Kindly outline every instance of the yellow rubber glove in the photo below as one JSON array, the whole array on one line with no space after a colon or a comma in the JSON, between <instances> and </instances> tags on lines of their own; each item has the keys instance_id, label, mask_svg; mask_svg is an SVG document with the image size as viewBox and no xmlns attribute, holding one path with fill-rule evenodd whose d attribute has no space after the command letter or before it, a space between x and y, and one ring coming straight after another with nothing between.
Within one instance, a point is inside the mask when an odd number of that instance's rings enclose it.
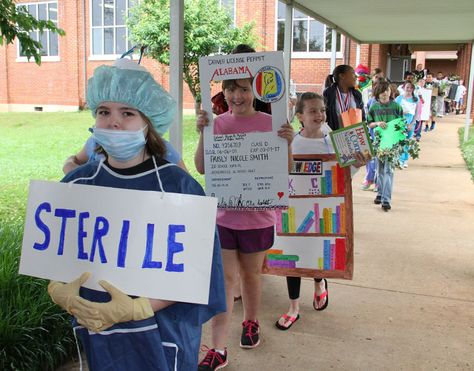
<instances>
[{"instance_id":1,"label":"yellow rubber glove","mask_svg":"<svg viewBox=\"0 0 474 371\"><path fill-rule=\"evenodd\" d=\"M77 318L78 323L95 332L99 332L108 328L117 323L135 320L142 320L154 316L154 312L151 306L149 299L141 297L133 299L106 281L99 281L99 283L111 296L111 301L103 303L92 302L78 296L73 299L71 312Z\"/></svg>"},{"instance_id":2,"label":"yellow rubber glove","mask_svg":"<svg viewBox=\"0 0 474 371\"><path fill-rule=\"evenodd\" d=\"M61 282L55 281L50 281L48 288L48 293L52 299L53 302L71 314L70 310L71 308L71 302L72 298L79 295L79 290L83 283L87 281L92 274L89 272L84 272L80 277L75 280L71 282L66 284Z\"/></svg>"}]
</instances>

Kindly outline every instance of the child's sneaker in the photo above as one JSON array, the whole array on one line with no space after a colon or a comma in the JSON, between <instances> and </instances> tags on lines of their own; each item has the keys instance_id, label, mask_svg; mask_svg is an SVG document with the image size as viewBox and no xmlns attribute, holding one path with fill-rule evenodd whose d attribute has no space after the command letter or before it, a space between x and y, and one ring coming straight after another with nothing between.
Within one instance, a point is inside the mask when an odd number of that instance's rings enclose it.
<instances>
[{"instance_id":1,"label":"child's sneaker","mask_svg":"<svg viewBox=\"0 0 474 371\"><path fill-rule=\"evenodd\" d=\"M374 183L366 180L365 180L360 187L360 189L366 191L370 189L370 186Z\"/></svg>"},{"instance_id":2,"label":"child's sneaker","mask_svg":"<svg viewBox=\"0 0 474 371\"><path fill-rule=\"evenodd\" d=\"M383 210L387 212L388 211L392 208L391 207L390 203L386 202L383 202L381 207L382 207Z\"/></svg>"},{"instance_id":3,"label":"child's sneaker","mask_svg":"<svg viewBox=\"0 0 474 371\"><path fill-rule=\"evenodd\" d=\"M374 187L373 192L378 193L378 188L377 183Z\"/></svg>"},{"instance_id":4,"label":"child's sneaker","mask_svg":"<svg viewBox=\"0 0 474 371\"><path fill-rule=\"evenodd\" d=\"M240 347L245 348L253 348L259 345L260 342L259 337L259 325L258 321L247 320L242 323L243 328L241 338Z\"/></svg>"},{"instance_id":5,"label":"child's sneaker","mask_svg":"<svg viewBox=\"0 0 474 371\"><path fill-rule=\"evenodd\" d=\"M218 370L223 368L228 365L227 356L227 350L225 350L224 355L218 352L214 349L209 349L204 359L200 362L198 367L198 371L209 371Z\"/></svg>"}]
</instances>

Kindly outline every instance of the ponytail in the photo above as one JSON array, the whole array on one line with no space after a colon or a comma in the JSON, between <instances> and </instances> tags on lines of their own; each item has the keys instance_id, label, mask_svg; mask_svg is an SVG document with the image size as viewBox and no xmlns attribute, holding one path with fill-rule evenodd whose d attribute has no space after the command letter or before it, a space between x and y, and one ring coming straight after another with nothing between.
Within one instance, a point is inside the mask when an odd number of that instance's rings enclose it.
<instances>
[{"instance_id":1,"label":"ponytail","mask_svg":"<svg viewBox=\"0 0 474 371\"><path fill-rule=\"evenodd\" d=\"M335 79L333 74L329 74L326 78L325 83L325 89L329 87L335 83Z\"/></svg>"},{"instance_id":2,"label":"ponytail","mask_svg":"<svg viewBox=\"0 0 474 371\"><path fill-rule=\"evenodd\" d=\"M342 64L335 67L332 73L333 74L328 75L325 81L325 88L327 88L335 83L339 85L339 79L340 75L345 73L351 70L353 70L353 68L349 65Z\"/></svg>"}]
</instances>

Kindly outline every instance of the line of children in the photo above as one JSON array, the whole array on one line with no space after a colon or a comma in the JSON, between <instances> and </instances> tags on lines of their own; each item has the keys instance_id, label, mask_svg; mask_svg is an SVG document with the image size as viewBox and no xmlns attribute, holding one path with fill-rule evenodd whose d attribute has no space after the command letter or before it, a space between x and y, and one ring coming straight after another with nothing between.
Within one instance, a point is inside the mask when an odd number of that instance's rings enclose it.
<instances>
[{"instance_id":1,"label":"line of children","mask_svg":"<svg viewBox=\"0 0 474 371\"><path fill-rule=\"evenodd\" d=\"M218 210L217 225L222 251L217 240L214 247L210 300L207 306L168 302L143 298L132 299L106 282L102 283L106 293L79 287L89 278L86 274L70 284L52 282L48 289L54 301L76 316L78 333L83 342L91 369L114 365L114 369L135 367L154 358L156 363L146 363L146 369L195 369L202 324L216 314L212 320L212 339L213 345L199 365L199 370L215 370L225 367L228 363L226 346L233 306L232 291L241 275L244 316L240 346L244 348L255 348L260 342L258 316L261 292L261 269L266 252L273 244L275 217L274 211L240 211ZM93 137L103 151L105 160L89 163L71 172L62 181L127 188L197 194L204 194L199 185L188 175L163 159L166 151L158 132L171 123L162 117L170 112L172 104L167 95L145 69L125 65L98 68L89 82L88 103L97 119ZM214 130L219 134L240 132L267 131L271 128L271 115L255 111L251 78L235 80L225 80L222 85L224 96L230 110L216 117ZM293 138L293 130L289 124L284 124L278 132L279 136L286 139L296 153L335 153L327 134L330 128L325 128L326 110L323 97L314 93L304 93L297 104L296 113L304 129ZM324 93L331 101L328 107L334 128L341 127L340 113L351 106L359 107L362 101L353 88L354 72L351 66L337 66L333 74L334 82ZM400 106L391 101L388 82L380 81L374 87L374 95L377 101L370 109L368 116L369 127L385 127L387 122L403 114ZM299 293L301 278L287 277L291 308L275 323L279 329L286 330L299 318ZM389 164L378 162L379 190L375 203L381 203L384 210L390 210L393 173ZM198 171L204 173L204 147L202 130L209 123L205 111L200 111L196 123L200 136L195 156L195 164ZM319 311L327 308L329 302L326 279L315 279L314 309ZM110 309L123 303L127 309L118 316L110 316ZM136 332L132 340L129 334L111 335L102 331L110 328L122 332ZM152 91L157 92L154 100L145 100L143 94ZM227 311L223 313L224 307L222 281L225 285ZM173 344L179 352L169 352L164 344ZM220 254L222 254L224 278L223 282ZM360 153L359 164L366 162ZM145 339L139 338L142 327ZM136 84L146 84L145 88Z\"/></svg>"}]
</instances>

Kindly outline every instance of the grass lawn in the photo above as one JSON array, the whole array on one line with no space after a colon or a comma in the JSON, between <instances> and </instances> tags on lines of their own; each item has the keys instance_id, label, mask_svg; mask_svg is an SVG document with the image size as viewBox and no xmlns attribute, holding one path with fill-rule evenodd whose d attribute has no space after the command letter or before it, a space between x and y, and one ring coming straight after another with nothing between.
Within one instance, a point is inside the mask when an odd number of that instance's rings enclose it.
<instances>
[{"instance_id":1,"label":"grass lawn","mask_svg":"<svg viewBox=\"0 0 474 371\"><path fill-rule=\"evenodd\" d=\"M460 128L459 130L460 146L462 154L467 166L471 173L472 180L474 181L474 126L471 125L469 132L468 140L464 143L464 127Z\"/></svg>"},{"instance_id":2,"label":"grass lawn","mask_svg":"<svg viewBox=\"0 0 474 371\"><path fill-rule=\"evenodd\" d=\"M85 141L90 135L88 128L94 124L94 120L89 111L84 112L62 113L0 113L0 129L1 135L0 158L0 222L10 221L23 219L25 212L29 179L59 180L63 177L62 166L65 159L80 150ZM198 138L194 124L194 115L185 116L183 128L183 157L191 175L203 184L203 177L197 173L194 167L193 157Z\"/></svg>"}]
</instances>

